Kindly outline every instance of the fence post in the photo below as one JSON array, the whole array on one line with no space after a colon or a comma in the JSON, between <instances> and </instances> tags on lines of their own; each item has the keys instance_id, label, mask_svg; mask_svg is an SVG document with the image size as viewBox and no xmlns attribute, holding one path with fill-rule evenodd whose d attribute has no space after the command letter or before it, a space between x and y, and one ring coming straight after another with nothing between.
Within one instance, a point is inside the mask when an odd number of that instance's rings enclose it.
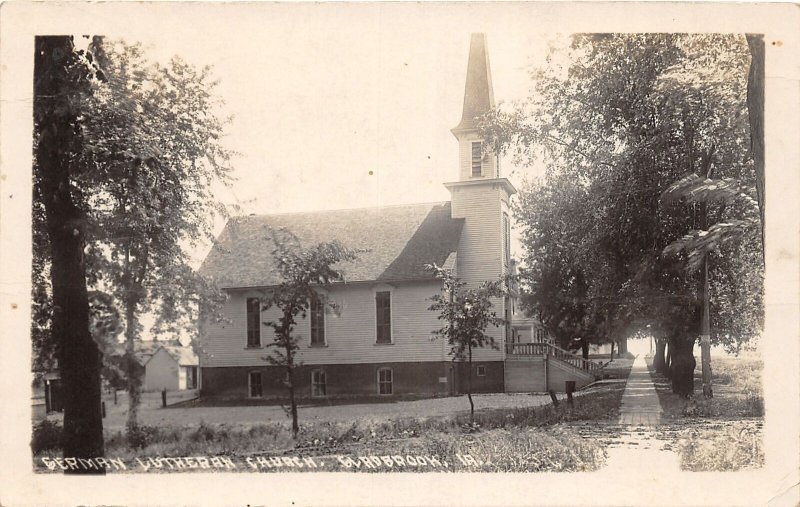
<instances>
[{"instance_id":1,"label":"fence post","mask_svg":"<svg viewBox=\"0 0 800 507\"><path fill-rule=\"evenodd\" d=\"M576 381L570 380L565 381L565 388L567 396L567 402L571 407L573 404L573 393L575 390L576 385Z\"/></svg>"},{"instance_id":2,"label":"fence post","mask_svg":"<svg viewBox=\"0 0 800 507\"><path fill-rule=\"evenodd\" d=\"M162 407L166 407L167 405L167 393L165 388L163 388L161 393L162 401Z\"/></svg>"},{"instance_id":3,"label":"fence post","mask_svg":"<svg viewBox=\"0 0 800 507\"><path fill-rule=\"evenodd\" d=\"M559 403L558 399L554 390L549 390L549 394L550 396L554 407L558 407Z\"/></svg>"}]
</instances>

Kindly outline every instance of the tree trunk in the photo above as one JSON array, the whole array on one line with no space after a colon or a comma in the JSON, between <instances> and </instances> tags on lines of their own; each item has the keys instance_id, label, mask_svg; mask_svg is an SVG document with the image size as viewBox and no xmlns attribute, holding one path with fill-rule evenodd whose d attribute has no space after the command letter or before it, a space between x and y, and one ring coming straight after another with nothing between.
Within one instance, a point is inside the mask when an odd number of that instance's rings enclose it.
<instances>
[{"instance_id":1,"label":"tree trunk","mask_svg":"<svg viewBox=\"0 0 800 507\"><path fill-rule=\"evenodd\" d=\"M292 431L293 437L296 441L298 437L299 430L298 415L293 378L293 371L294 367L293 362L293 357L291 349L287 346L286 350L287 356L287 375L288 389L290 401L290 412L292 419Z\"/></svg>"},{"instance_id":2,"label":"tree trunk","mask_svg":"<svg viewBox=\"0 0 800 507\"><path fill-rule=\"evenodd\" d=\"M672 388L674 393L686 398L690 397L694 391L694 370L696 366L696 361L693 355L694 338L681 335L677 335L670 338L671 360L671 372Z\"/></svg>"},{"instance_id":3,"label":"tree trunk","mask_svg":"<svg viewBox=\"0 0 800 507\"><path fill-rule=\"evenodd\" d=\"M141 380L140 376L141 370L140 366L136 360L136 329L137 323L136 319L137 299L134 288L129 284L125 302L125 312L126 326L125 330L126 350L126 375L128 398L128 411L126 425L126 429L129 446L134 448L140 445L138 434L138 410L141 398Z\"/></svg>"},{"instance_id":4,"label":"tree trunk","mask_svg":"<svg viewBox=\"0 0 800 507\"><path fill-rule=\"evenodd\" d=\"M627 344L627 337L624 337L619 340L618 347L618 354L620 358L623 355L628 353Z\"/></svg>"},{"instance_id":5,"label":"tree trunk","mask_svg":"<svg viewBox=\"0 0 800 507\"><path fill-rule=\"evenodd\" d=\"M765 98L764 94L765 76L765 51L763 35L757 34L750 34L746 36L751 55L751 62L748 79L747 90L747 105L749 118L751 142L756 176L756 185L761 225L762 263L764 259L765 178L764 131L764 114Z\"/></svg>"},{"instance_id":6,"label":"tree trunk","mask_svg":"<svg viewBox=\"0 0 800 507\"><path fill-rule=\"evenodd\" d=\"M64 402L63 442L63 457L80 458L94 458L104 456L100 381L101 359L98 348L89 331L89 310L84 253L86 216L73 199L70 180L71 154L79 143L74 126L78 115L70 96L73 82L67 71L74 58L72 39L66 36L38 36L35 41L34 96L34 115L38 142L35 148L35 179L45 210L50 246L53 313L51 330L57 347ZM79 469L64 472L102 474L105 470Z\"/></svg>"},{"instance_id":7,"label":"tree trunk","mask_svg":"<svg viewBox=\"0 0 800 507\"><path fill-rule=\"evenodd\" d=\"M474 405L472 397L472 388L471 384L472 376L472 347L470 342L468 345L468 369L467 390L467 394L470 405L470 420L471 424L474 423Z\"/></svg>"},{"instance_id":8,"label":"tree trunk","mask_svg":"<svg viewBox=\"0 0 800 507\"><path fill-rule=\"evenodd\" d=\"M666 347L667 343L665 338L657 338L656 341L656 346L655 353L653 361L653 367L656 372L663 374L666 370Z\"/></svg>"},{"instance_id":9,"label":"tree trunk","mask_svg":"<svg viewBox=\"0 0 800 507\"><path fill-rule=\"evenodd\" d=\"M667 379L672 379L672 360L673 346L671 341L667 338L667 345L665 359L665 365L663 373Z\"/></svg>"},{"instance_id":10,"label":"tree trunk","mask_svg":"<svg viewBox=\"0 0 800 507\"><path fill-rule=\"evenodd\" d=\"M611 348L610 357L610 361L613 361L614 357L614 350L615 342L612 340L610 343Z\"/></svg>"},{"instance_id":11,"label":"tree trunk","mask_svg":"<svg viewBox=\"0 0 800 507\"><path fill-rule=\"evenodd\" d=\"M583 359L589 360L589 344L588 339L584 338L582 338L581 343L582 355Z\"/></svg>"}]
</instances>

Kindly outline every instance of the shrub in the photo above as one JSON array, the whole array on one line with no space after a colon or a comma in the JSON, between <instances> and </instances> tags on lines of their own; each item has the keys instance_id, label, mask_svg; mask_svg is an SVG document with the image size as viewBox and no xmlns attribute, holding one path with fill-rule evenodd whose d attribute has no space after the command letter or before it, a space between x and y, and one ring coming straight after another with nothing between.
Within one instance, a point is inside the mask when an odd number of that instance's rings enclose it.
<instances>
[{"instance_id":1,"label":"shrub","mask_svg":"<svg viewBox=\"0 0 800 507\"><path fill-rule=\"evenodd\" d=\"M682 469L692 471L734 471L747 468L756 468L764 465L764 453L762 439L758 429L746 426L733 426L727 428L722 432L718 429L693 431L688 438L680 441L679 448Z\"/></svg>"},{"instance_id":2,"label":"shrub","mask_svg":"<svg viewBox=\"0 0 800 507\"><path fill-rule=\"evenodd\" d=\"M34 426L32 436L31 447L34 455L38 455L44 451L58 449L62 448L62 427L59 423L45 419L38 424Z\"/></svg>"},{"instance_id":3,"label":"shrub","mask_svg":"<svg viewBox=\"0 0 800 507\"><path fill-rule=\"evenodd\" d=\"M127 443L132 449L143 449L153 443L163 440L163 436L159 427L146 425L138 425L134 428L126 433Z\"/></svg>"}]
</instances>

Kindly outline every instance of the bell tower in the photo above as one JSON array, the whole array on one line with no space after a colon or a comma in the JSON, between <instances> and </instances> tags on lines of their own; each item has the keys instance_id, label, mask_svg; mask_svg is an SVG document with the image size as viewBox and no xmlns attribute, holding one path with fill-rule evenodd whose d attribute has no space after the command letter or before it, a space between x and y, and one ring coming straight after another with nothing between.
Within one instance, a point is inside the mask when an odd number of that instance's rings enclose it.
<instances>
[{"instance_id":1,"label":"bell tower","mask_svg":"<svg viewBox=\"0 0 800 507\"><path fill-rule=\"evenodd\" d=\"M469 286L475 287L484 281L495 280L509 272L511 268L510 249L510 199L517 189L505 178L500 177L498 156L484 145L478 126L478 118L495 107L485 34L477 33L471 35L462 117L458 125L451 130L458 141L459 153L459 180L444 184L451 194L451 213L453 218L463 218L464 222L458 248L456 264L457 276ZM504 357L503 343L508 330L502 328L487 330L501 347L501 351L481 350L479 354L485 361ZM497 300L495 304L499 315L505 316L511 305L509 300Z\"/></svg>"},{"instance_id":2,"label":"bell tower","mask_svg":"<svg viewBox=\"0 0 800 507\"><path fill-rule=\"evenodd\" d=\"M483 142L480 136L478 126L478 118L495 107L490 67L485 34L481 33L473 33L471 38L461 122L451 131L459 142L459 181L469 181L477 179L500 178L498 158Z\"/></svg>"}]
</instances>

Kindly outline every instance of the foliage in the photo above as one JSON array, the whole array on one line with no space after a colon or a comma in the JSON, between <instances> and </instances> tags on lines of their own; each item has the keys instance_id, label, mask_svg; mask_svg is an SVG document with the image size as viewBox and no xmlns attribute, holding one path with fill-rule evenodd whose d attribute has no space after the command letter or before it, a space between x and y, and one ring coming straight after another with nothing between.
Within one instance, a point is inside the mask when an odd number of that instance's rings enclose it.
<instances>
[{"instance_id":1,"label":"foliage","mask_svg":"<svg viewBox=\"0 0 800 507\"><path fill-rule=\"evenodd\" d=\"M141 330L140 315L152 311L157 317L156 332L195 331L200 307L214 308L223 297L210 281L200 278L190 266L187 251L205 240L213 240L212 227L214 216L225 216L228 210L211 195L215 187L229 182L231 152L222 146L226 121L217 116L221 102L213 94L216 83L209 67L198 69L175 57L165 66L148 62L140 46L94 38L88 49L78 53L81 64L96 70L101 79L90 79L88 91L71 99L81 112L75 126L82 143L74 155L71 191L86 218L87 247L86 251L87 283L112 298L91 311L121 307L126 339L126 372L130 394L130 426L135 427L139 384L133 352ZM35 304L34 345L38 356L48 356L48 343L38 335L47 325L48 288L41 281L49 262L39 219L34 221L34 294ZM34 198L34 218L42 205L38 198Z\"/></svg>"},{"instance_id":2,"label":"foliage","mask_svg":"<svg viewBox=\"0 0 800 507\"><path fill-rule=\"evenodd\" d=\"M444 338L451 348L450 353L454 360L467 361L470 349L488 346L497 349L494 337L485 333L488 326L498 327L505 324L505 320L499 317L493 310L492 298L500 298L506 294L503 280L487 281L472 289L466 287L466 283L454 276L450 270L431 264L430 268L442 282L441 293L431 297L430 311L439 312L437 319L443 322L443 326L432 333L436 336Z\"/></svg>"},{"instance_id":3,"label":"foliage","mask_svg":"<svg viewBox=\"0 0 800 507\"><path fill-rule=\"evenodd\" d=\"M471 409L471 416L474 417L474 407L471 390L472 368L472 349L488 346L497 349L494 338L486 333L487 326L499 327L507 322L493 311L492 298L499 298L506 295L505 280L485 281L476 288L467 288L466 283L462 281L449 270L433 264L427 266L442 282L441 292L431 297L430 311L438 312L437 319L443 322L443 326L433 332L434 336L446 339L450 349L450 354L453 361L466 362L468 367L468 377L467 394Z\"/></svg>"},{"instance_id":4,"label":"foliage","mask_svg":"<svg viewBox=\"0 0 800 507\"><path fill-rule=\"evenodd\" d=\"M32 282L43 284L33 289L33 317L42 320L32 325L33 349L35 353L56 354L63 383L64 407L63 453L70 457L103 456L102 421L100 411L100 358L97 346L90 333L86 259L87 224L86 213L80 191L74 183L85 169L79 161L85 143L78 127L83 114L81 99L90 91L90 82L98 77L85 51L76 51L73 38L69 36L38 36L35 40L33 117L34 121L33 196L33 225L42 227L33 240L33 255L49 255L46 262L43 257L34 260ZM50 368L50 356L38 364ZM45 326L49 327L51 344L45 343L49 335Z\"/></svg>"},{"instance_id":5,"label":"foliage","mask_svg":"<svg viewBox=\"0 0 800 507\"><path fill-rule=\"evenodd\" d=\"M750 192L755 176L750 154L746 104L746 89L749 52L743 35L599 34L573 36L570 48L555 50L546 69L534 71L530 99L507 110L497 110L482 120L483 135L522 164L544 163L546 179L527 182L518 198L514 215L521 226L525 268L519 271L530 296L524 299L528 311L539 313L545 326L564 345L578 341L608 342L646 329L671 340L694 340L699 330L701 293L698 275L685 273L686 248L701 247L715 252L711 267L713 343L721 343L733 350L759 333L762 320L760 246L750 240L749 218L754 215ZM677 190L691 199L708 199L709 223L717 224L705 231L701 228L698 206L667 202ZM712 167L718 178L710 181L686 174L705 173ZM669 251L679 255L661 255L672 244Z\"/></svg>"},{"instance_id":6,"label":"foliage","mask_svg":"<svg viewBox=\"0 0 800 507\"><path fill-rule=\"evenodd\" d=\"M759 430L748 425L732 424L719 431L705 431L701 428L690 431L686 437L680 441L678 449L680 456L682 470L693 471L735 471L763 467L765 462L765 455L762 435Z\"/></svg>"},{"instance_id":7,"label":"foliage","mask_svg":"<svg viewBox=\"0 0 800 507\"><path fill-rule=\"evenodd\" d=\"M726 420L738 418L759 418L764 416L764 401L761 380L763 364L761 360L753 357L749 351L737 357L715 357L712 380L715 387L715 398L708 399L704 398L685 400L671 394L664 379L652 371L658 396L666 418L675 420L690 418L710 418Z\"/></svg>"},{"instance_id":8,"label":"foliage","mask_svg":"<svg viewBox=\"0 0 800 507\"><path fill-rule=\"evenodd\" d=\"M62 438L63 430L60 423L44 419L33 427L31 446L33 454L36 455L48 450L60 449L63 445Z\"/></svg>"},{"instance_id":9,"label":"foliage","mask_svg":"<svg viewBox=\"0 0 800 507\"><path fill-rule=\"evenodd\" d=\"M305 318L313 301L337 310L335 303L327 299L322 290L337 282L344 282L344 276L341 270L335 268L336 264L355 260L359 252L345 247L337 241L320 243L309 247L303 247L297 237L286 229L270 229L269 233L275 248L273 252L277 270L282 280L277 286L271 288L262 301L265 311L275 306L281 314L277 320L265 322L267 326L273 328L275 339L266 345L274 350L267 357L267 361L273 365L285 367L287 374L285 381L289 396L293 433L296 437L299 430L293 379L296 353L299 348L299 336L294 333L297 316Z\"/></svg>"},{"instance_id":10,"label":"foliage","mask_svg":"<svg viewBox=\"0 0 800 507\"><path fill-rule=\"evenodd\" d=\"M708 254L719 251L722 245L740 240L744 236L758 234L759 220L759 209L757 201L748 194L755 193L755 188L746 186L734 178L713 179L701 177L695 174L690 174L672 184L661 194L661 201L667 204L678 201L707 204L717 202L728 204L740 201L743 205L742 218L729 218L725 221L716 223L705 229L695 229L667 246L663 251L665 255L677 254L682 251L687 252L687 268L692 271L699 269Z\"/></svg>"},{"instance_id":11,"label":"foliage","mask_svg":"<svg viewBox=\"0 0 800 507\"><path fill-rule=\"evenodd\" d=\"M208 455L238 455L293 452L301 452L305 455L327 455L337 453L379 454L409 449L444 454L472 450L487 466L478 470L501 470L518 462L520 471L571 470L577 459L589 467L590 453L602 451L603 439L587 439L561 425L565 423L616 419L624 386L617 384L576 394L573 408L565 404L523 408L515 407L478 410L472 424L467 413L430 417L398 417L387 420L372 420L368 418L338 422L312 421L301 424L296 438L286 423L270 422L251 426L243 425L211 424L203 421L193 425L138 425L137 430L137 447L131 450L124 432L106 432L106 446L110 454L118 458ZM497 459L487 459L493 451Z\"/></svg>"}]
</instances>

